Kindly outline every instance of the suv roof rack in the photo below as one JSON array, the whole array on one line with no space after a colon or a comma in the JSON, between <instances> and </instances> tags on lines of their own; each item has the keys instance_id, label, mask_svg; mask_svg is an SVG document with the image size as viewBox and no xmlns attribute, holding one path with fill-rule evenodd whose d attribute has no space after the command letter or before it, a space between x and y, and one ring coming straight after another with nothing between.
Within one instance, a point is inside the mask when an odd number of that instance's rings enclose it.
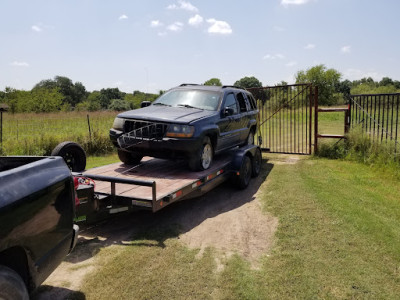
<instances>
[{"instance_id":1,"label":"suv roof rack","mask_svg":"<svg viewBox=\"0 0 400 300\"><path fill-rule=\"evenodd\" d=\"M223 85L222 88L234 88L241 89L245 89L245 88L237 86L231 85Z\"/></svg>"},{"instance_id":2,"label":"suv roof rack","mask_svg":"<svg viewBox=\"0 0 400 300\"><path fill-rule=\"evenodd\" d=\"M194 86L198 86L199 84L185 83L184 83L179 86L189 86L193 85Z\"/></svg>"}]
</instances>

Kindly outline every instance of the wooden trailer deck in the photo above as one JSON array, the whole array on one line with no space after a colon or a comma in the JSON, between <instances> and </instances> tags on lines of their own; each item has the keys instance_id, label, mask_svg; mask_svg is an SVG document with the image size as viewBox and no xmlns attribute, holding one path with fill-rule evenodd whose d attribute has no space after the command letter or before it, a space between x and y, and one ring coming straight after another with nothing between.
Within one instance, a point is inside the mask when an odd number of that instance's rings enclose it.
<instances>
[{"instance_id":1,"label":"wooden trailer deck","mask_svg":"<svg viewBox=\"0 0 400 300\"><path fill-rule=\"evenodd\" d=\"M182 161L165 160L148 157L144 157L139 165L135 166L129 166L122 163L116 163L87 170L82 175L91 178L90 174L95 175L107 176L116 178L129 179L144 181L154 181L156 184L156 200L160 200L182 188L194 184L199 180L222 169L230 163L232 158L231 155L223 155L215 158L211 166L208 170L197 172L190 171L186 162ZM115 188L115 195L135 199L152 200L152 187L137 185L116 183ZM110 182L95 180L96 185L94 190L98 193L111 194L111 186Z\"/></svg>"}]
</instances>

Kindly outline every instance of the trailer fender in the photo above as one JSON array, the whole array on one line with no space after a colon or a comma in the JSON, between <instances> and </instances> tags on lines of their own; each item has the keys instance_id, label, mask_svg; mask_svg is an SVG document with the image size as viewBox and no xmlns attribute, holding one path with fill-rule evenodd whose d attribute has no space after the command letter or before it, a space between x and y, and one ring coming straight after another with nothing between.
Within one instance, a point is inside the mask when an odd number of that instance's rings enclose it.
<instances>
[{"instance_id":1,"label":"trailer fender","mask_svg":"<svg viewBox=\"0 0 400 300\"><path fill-rule=\"evenodd\" d=\"M256 155L256 151L259 151L259 146L255 145L248 145L235 150L234 156L232 160L232 170L236 172L239 172L242 165L243 160L246 155L253 161L253 157Z\"/></svg>"}]
</instances>

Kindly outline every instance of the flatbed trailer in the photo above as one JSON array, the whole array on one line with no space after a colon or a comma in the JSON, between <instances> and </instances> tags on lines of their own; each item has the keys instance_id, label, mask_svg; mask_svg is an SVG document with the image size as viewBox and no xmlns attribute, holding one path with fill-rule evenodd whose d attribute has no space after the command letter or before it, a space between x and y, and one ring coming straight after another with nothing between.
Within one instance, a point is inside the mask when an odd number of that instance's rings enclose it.
<instances>
[{"instance_id":1,"label":"flatbed trailer","mask_svg":"<svg viewBox=\"0 0 400 300\"><path fill-rule=\"evenodd\" d=\"M143 209L155 212L177 201L201 196L228 179L234 177L235 185L241 188L246 188L251 178L259 174L261 166L261 149L255 145L250 145L233 149L214 158L212 165L209 169L198 172L188 171L187 162L167 160L145 157L139 165L132 166L121 163L116 163L91 169L81 173L72 173L78 182L77 189L77 201L76 212L78 220L86 220L89 224L118 213Z\"/></svg>"}]
</instances>

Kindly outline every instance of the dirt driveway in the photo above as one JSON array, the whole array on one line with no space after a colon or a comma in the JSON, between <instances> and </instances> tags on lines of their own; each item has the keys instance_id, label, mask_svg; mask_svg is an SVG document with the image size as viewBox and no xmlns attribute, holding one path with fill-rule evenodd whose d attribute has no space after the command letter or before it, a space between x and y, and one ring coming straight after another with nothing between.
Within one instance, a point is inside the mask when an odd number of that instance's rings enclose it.
<instances>
[{"instance_id":1,"label":"dirt driveway","mask_svg":"<svg viewBox=\"0 0 400 300\"><path fill-rule=\"evenodd\" d=\"M247 190L237 191L229 181L201 197L174 204L155 214L148 212L137 212L121 216L90 226L80 225L81 230L79 240L75 249L44 283L32 298L37 300L52 299L62 299L71 296L75 299L85 299L85 295L78 291L82 281L86 275L96 270L96 254L101 248L116 244L121 244L134 235L152 229L164 229L170 226L178 226L180 234L173 237L167 236L157 242L161 244L168 238L176 238L189 247L200 249L199 256L206 247L214 247L217 253L216 258L219 269L224 267L223 260L235 252L251 262L253 267L257 268L258 258L269 250L273 242L274 233L278 224L277 219L267 213L261 211L260 199L260 186L268 183L267 178L274 165L264 160L264 169L258 178L252 180Z\"/></svg>"}]
</instances>

